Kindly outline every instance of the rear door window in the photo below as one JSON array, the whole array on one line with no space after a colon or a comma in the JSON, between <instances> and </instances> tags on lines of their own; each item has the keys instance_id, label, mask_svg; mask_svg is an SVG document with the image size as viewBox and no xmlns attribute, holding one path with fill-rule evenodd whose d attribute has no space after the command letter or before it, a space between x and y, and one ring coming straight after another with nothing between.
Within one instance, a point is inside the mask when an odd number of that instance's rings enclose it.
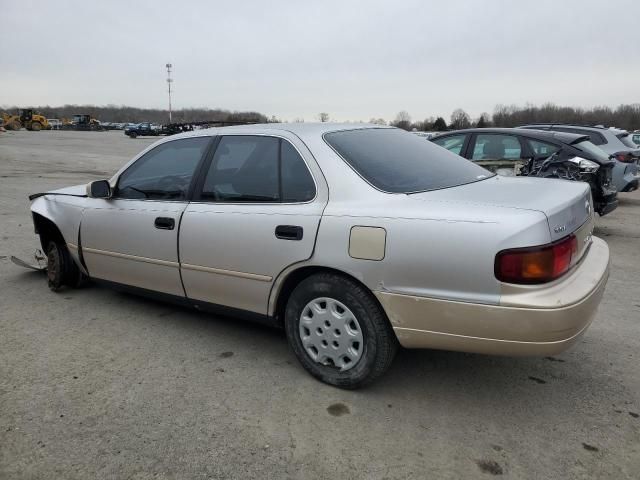
<instances>
[{"instance_id":1,"label":"rear door window","mask_svg":"<svg viewBox=\"0 0 640 480\"><path fill-rule=\"evenodd\" d=\"M512 135L494 134L477 134L473 149L472 160L514 160L520 159L522 155L522 147L518 138Z\"/></svg>"},{"instance_id":2,"label":"rear door window","mask_svg":"<svg viewBox=\"0 0 640 480\"><path fill-rule=\"evenodd\" d=\"M312 200L315 196L315 184L306 164L298 152L291 143L285 140L281 140L281 200L288 203L295 202L304 202Z\"/></svg>"},{"instance_id":3,"label":"rear door window","mask_svg":"<svg viewBox=\"0 0 640 480\"><path fill-rule=\"evenodd\" d=\"M205 178L199 200L218 202L296 203L310 201L315 197L315 184L306 164L295 148L287 141L276 137L264 136L243 135L241 136L225 136L221 139Z\"/></svg>"}]
</instances>

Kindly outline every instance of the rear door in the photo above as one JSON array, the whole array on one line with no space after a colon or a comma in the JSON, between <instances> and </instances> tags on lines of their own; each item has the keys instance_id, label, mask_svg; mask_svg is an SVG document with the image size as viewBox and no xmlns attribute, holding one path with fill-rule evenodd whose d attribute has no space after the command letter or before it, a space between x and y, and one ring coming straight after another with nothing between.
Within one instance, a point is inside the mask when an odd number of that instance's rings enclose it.
<instances>
[{"instance_id":1,"label":"rear door","mask_svg":"<svg viewBox=\"0 0 640 480\"><path fill-rule=\"evenodd\" d=\"M91 199L88 208L84 211L81 227L82 254L91 277L178 296L185 296L180 279L178 249L178 233L181 217L186 207L195 172L200 165L206 150L211 141L211 137L192 137L162 143L138 159L119 176L112 199Z\"/></svg>"},{"instance_id":2,"label":"rear door","mask_svg":"<svg viewBox=\"0 0 640 480\"><path fill-rule=\"evenodd\" d=\"M226 135L219 138L214 154L205 167L192 202L185 211L181 223L179 244L182 277L187 296L195 300L266 314L269 294L275 278L288 266L311 257L322 212L327 201L326 187L318 174L312 175L309 165L314 161L299 140L268 135Z\"/></svg>"},{"instance_id":3,"label":"rear door","mask_svg":"<svg viewBox=\"0 0 640 480\"><path fill-rule=\"evenodd\" d=\"M521 139L518 135L495 133L479 133L474 135L471 141L467 158L498 174L512 176L517 175L524 164L524 157L525 147L522 143Z\"/></svg>"}]
</instances>

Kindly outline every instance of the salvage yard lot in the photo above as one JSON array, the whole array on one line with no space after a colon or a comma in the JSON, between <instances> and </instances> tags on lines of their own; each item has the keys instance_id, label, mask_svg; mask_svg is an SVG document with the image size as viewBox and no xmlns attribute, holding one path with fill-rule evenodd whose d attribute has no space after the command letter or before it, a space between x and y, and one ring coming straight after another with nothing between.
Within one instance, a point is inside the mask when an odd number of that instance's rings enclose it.
<instances>
[{"instance_id":1,"label":"salvage yard lot","mask_svg":"<svg viewBox=\"0 0 640 480\"><path fill-rule=\"evenodd\" d=\"M422 478L478 478L499 475L506 478L637 478L640 464L640 192L619 195L620 208L597 222L596 232L611 246L611 277L596 319L580 342L565 354L544 358L509 358L434 351L400 351L389 372L370 387L350 393L317 382L303 370L289 350L283 332L239 320L216 317L94 286L51 293L43 275L18 268L9 262L10 255L30 259L38 245L30 218L28 194L110 177L122 164L156 139L129 139L120 132L19 131L0 135L0 478L329 478Z\"/></svg>"}]
</instances>

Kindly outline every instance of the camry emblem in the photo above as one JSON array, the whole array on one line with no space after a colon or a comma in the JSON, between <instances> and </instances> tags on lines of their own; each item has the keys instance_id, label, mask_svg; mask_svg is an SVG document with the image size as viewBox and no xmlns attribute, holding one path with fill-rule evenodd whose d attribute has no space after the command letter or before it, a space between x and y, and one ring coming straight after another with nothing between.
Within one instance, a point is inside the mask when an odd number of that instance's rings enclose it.
<instances>
[{"instance_id":1,"label":"camry emblem","mask_svg":"<svg viewBox=\"0 0 640 480\"><path fill-rule=\"evenodd\" d=\"M566 225L562 225L554 227L554 232L556 233L560 233L565 231L566 229Z\"/></svg>"}]
</instances>

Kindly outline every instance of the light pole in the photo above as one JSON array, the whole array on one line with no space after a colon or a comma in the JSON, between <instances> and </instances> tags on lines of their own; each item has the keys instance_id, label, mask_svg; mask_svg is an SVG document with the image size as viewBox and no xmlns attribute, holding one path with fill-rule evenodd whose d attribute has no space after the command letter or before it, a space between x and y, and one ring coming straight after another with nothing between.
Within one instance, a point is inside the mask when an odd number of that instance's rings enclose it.
<instances>
[{"instance_id":1,"label":"light pole","mask_svg":"<svg viewBox=\"0 0 640 480\"><path fill-rule=\"evenodd\" d=\"M171 77L171 72L172 66L171 62L166 64L167 72L168 96L169 96L169 123L172 123L172 115L171 96L171 85L173 81Z\"/></svg>"}]
</instances>

